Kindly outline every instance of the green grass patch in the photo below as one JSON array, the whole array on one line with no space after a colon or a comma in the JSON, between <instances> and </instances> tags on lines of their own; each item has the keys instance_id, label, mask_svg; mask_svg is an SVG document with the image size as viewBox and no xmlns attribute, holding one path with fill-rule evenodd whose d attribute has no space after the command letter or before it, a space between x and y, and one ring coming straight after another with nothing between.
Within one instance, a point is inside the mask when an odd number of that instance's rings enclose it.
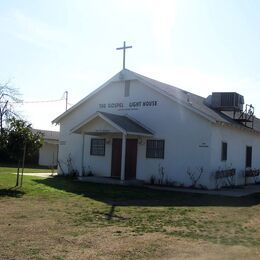
<instances>
[{"instance_id":1,"label":"green grass patch","mask_svg":"<svg viewBox=\"0 0 260 260\"><path fill-rule=\"evenodd\" d=\"M24 168L24 173L51 173L52 171L51 169L35 168ZM17 167L0 167L0 174L7 173L16 173L17 171ZM21 168L20 171L21 173Z\"/></svg>"},{"instance_id":2,"label":"green grass patch","mask_svg":"<svg viewBox=\"0 0 260 260\"><path fill-rule=\"evenodd\" d=\"M24 176L24 183L22 188L14 188L16 175L2 173L0 177L0 203L7 206L11 203L19 203L17 214L8 216L8 223L13 221L18 224L23 221L27 223L35 221L39 224L42 220L45 228L49 220L63 227L52 234L54 240L57 236L69 237L61 240L79 239L86 234L97 229L115 228L113 235L117 237L132 236L141 236L145 234L162 234L166 236L197 241L201 240L216 244L229 245L238 245L248 247L260 247L260 223L259 219L260 211L260 194L240 198L236 198L179 192L152 190L141 187L130 187L79 182L69 178L60 177L50 178L43 178L31 176ZM28 249L27 254L41 256L41 246L37 245ZM56 259L63 256L56 252Z\"/></svg>"}]
</instances>

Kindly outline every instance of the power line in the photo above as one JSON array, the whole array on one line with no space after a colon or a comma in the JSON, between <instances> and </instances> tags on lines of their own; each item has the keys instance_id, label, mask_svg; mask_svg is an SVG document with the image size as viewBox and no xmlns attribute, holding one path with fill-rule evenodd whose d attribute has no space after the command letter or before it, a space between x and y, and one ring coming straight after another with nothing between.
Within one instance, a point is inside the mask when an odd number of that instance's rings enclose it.
<instances>
[{"instance_id":1,"label":"power line","mask_svg":"<svg viewBox=\"0 0 260 260\"><path fill-rule=\"evenodd\" d=\"M28 104L33 103L31 104L42 103L51 103L63 101L67 99L66 93L65 91L60 99L52 100L40 100L32 101L34 100L24 101L25 100L11 101L7 103L11 104ZM1 101L0 100L0 104L3 104L7 102ZM73 105L71 104L67 103L70 105Z\"/></svg>"},{"instance_id":2,"label":"power line","mask_svg":"<svg viewBox=\"0 0 260 260\"><path fill-rule=\"evenodd\" d=\"M46 100L30 101L22 101L24 100L18 101L13 101L7 102L10 104L20 104L35 103L44 103L55 102L59 102L65 100L63 99L59 99L55 100ZM5 102L1 101L0 103L7 103Z\"/></svg>"},{"instance_id":3,"label":"power line","mask_svg":"<svg viewBox=\"0 0 260 260\"><path fill-rule=\"evenodd\" d=\"M33 101L28 101L14 102L12 103L19 103L23 104L30 103L44 103L59 102L65 100L64 97L63 99L51 100L47 100Z\"/></svg>"}]
</instances>

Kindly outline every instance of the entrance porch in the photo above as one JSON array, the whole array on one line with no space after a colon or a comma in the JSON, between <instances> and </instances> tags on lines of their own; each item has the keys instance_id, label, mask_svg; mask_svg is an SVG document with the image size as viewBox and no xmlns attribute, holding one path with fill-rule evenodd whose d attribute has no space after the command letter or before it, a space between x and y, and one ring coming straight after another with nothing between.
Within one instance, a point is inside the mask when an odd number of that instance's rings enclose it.
<instances>
[{"instance_id":1,"label":"entrance porch","mask_svg":"<svg viewBox=\"0 0 260 260\"><path fill-rule=\"evenodd\" d=\"M108 142L111 149L111 156L106 158L106 171L110 173L110 177L123 181L126 180L135 180L137 172L138 150L138 145L143 138L152 137L153 133L134 119L124 116L101 112L97 112L80 124L71 130L72 133L80 134L82 137L82 153L80 177L83 177L85 155L86 149L92 151L93 139L97 144L96 149L102 149L100 142L105 146ZM85 145L85 137L91 138L90 148ZM94 164L99 162L93 161ZM105 148L104 149L104 156L105 154ZM87 156L93 155L92 153Z\"/></svg>"}]
</instances>

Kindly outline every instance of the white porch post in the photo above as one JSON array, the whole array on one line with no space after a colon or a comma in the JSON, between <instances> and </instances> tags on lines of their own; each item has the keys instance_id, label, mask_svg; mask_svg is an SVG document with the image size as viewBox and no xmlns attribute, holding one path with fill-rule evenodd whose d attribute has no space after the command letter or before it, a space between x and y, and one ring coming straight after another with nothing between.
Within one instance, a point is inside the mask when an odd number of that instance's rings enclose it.
<instances>
[{"instance_id":1,"label":"white porch post","mask_svg":"<svg viewBox=\"0 0 260 260\"><path fill-rule=\"evenodd\" d=\"M123 133L122 136L122 148L121 163L121 178L120 176L121 181L124 181L125 179L125 164L126 148L126 134Z\"/></svg>"},{"instance_id":2,"label":"white porch post","mask_svg":"<svg viewBox=\"0 0 260 260\"><path fill-rule=\"evenodd\" d=\"M84 162L84 154L85 140L85 135L83 132L82 137L82 151L81 164L81 168L79 172L79 176L82 177L83 176Z\"/></svg>"}]
</instances>

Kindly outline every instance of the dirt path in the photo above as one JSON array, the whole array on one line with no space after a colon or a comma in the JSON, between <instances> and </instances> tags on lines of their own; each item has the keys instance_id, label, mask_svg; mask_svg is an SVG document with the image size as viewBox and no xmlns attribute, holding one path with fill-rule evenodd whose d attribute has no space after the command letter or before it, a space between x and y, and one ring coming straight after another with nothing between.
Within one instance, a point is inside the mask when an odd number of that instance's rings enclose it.
<instances>
[{"instance_id":1,"label":"dirt path","mask_svg":"<svg viewBox=\"0 0 260 260\"><path fill-rule=\"evenodd\" d=\"M24 173L24 175L29 176L34 176L38 177L51 178L57 175L56 171L55 173L51 174L53 173ZM15 174L16 176L16 173L12 173Z\"/></svg>"}]
</instances>

